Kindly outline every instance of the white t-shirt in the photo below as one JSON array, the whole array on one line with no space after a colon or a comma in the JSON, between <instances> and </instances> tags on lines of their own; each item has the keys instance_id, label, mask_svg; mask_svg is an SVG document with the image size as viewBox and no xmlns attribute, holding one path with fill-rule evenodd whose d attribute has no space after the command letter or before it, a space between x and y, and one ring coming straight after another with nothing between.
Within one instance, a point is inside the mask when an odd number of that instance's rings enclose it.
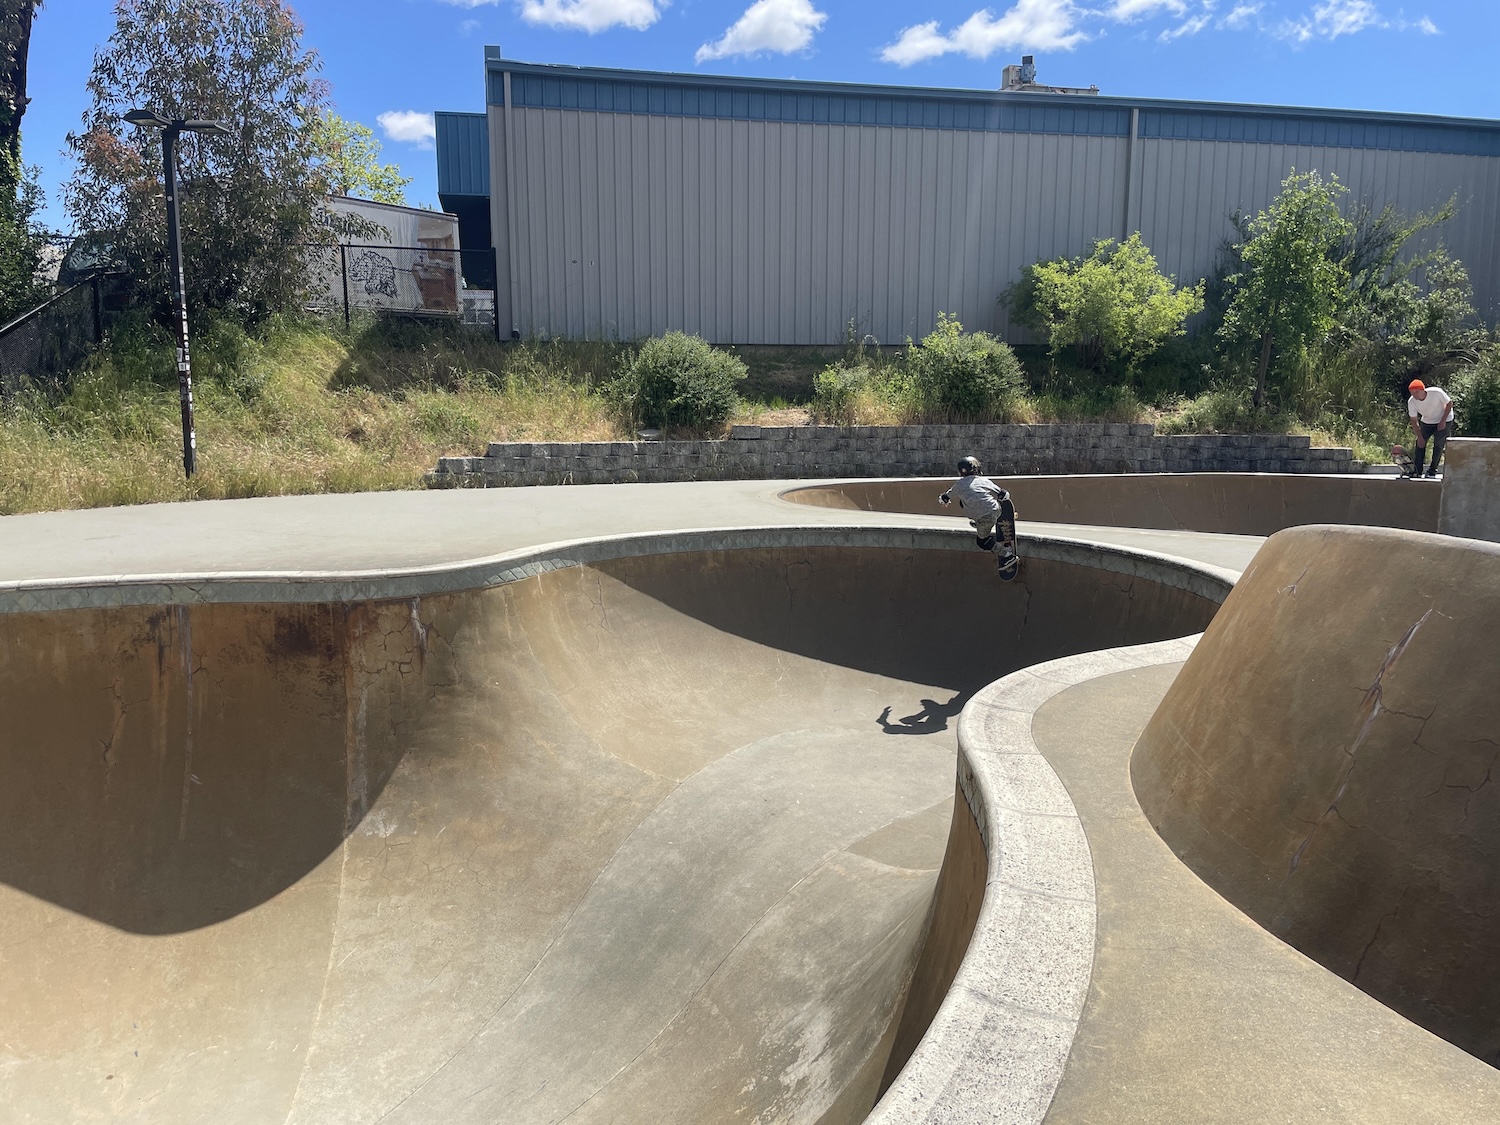
<instances>
[{"instance_id":1,"label":"white t-shirt","mask_svg":"<svg viewBox=\"0 0 1500 1125\"><path fill-rule=\"evenodd\" d=\"M1408 415L1430 425L1443 421L1447 414L1451 401L1450 397L1439 387L1427 386L1425 399L1420 401L1413 397L1408 400Z\"/></svg>"}]
</instances>

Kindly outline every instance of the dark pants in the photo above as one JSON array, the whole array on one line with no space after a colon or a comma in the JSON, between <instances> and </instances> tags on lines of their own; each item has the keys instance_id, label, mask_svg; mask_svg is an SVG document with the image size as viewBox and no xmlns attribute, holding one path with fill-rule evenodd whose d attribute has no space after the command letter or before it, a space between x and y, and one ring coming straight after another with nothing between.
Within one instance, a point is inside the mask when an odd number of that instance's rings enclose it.
<instances>
[{"instance_id":1,"label":"dark pants","mask_svg":"<svg viewBox=\"0 0 1500 1125\"><path fill-rule=\"evenodd\" d=\"M1418 421L1420 436L1415 452L1413 475L1421 475L1423 471L1424 456L1428 448L1432 451L1430 465L1426 472L1430 474L1435 474L1442 456L1448 434L1448 428L1438 430L1437 425Z\"/></svg>"}]
</instances>

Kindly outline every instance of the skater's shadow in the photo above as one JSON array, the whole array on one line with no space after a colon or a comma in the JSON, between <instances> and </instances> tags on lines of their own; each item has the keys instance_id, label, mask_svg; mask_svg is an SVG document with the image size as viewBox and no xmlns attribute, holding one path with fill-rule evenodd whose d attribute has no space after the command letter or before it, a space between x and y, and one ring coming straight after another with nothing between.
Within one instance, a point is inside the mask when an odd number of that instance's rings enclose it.
<instances>
[{"instance_id":1,"label":"skater's shadow","mask_svg":"<svg viewBox=\"0 0 1500 1125\"><path fill-rule=\"evenodd\" d=\"M884 733L896 735L926 735L947 729L949 719L957 715L967 700L967 693L959 692L945 704L929 699L921 699L922 709L914 714L902 717L893 723L890 719L892 709L889 705L883 709L877 720Z\"/></svg>"}]
</instances>

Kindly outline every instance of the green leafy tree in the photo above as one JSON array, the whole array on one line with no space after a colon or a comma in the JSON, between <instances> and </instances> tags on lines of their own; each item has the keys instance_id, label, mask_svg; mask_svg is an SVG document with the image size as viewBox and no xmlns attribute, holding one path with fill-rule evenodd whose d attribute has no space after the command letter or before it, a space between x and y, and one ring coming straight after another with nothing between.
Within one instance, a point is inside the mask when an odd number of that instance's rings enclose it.
<instances>
[{"instance_id":1,"label":"green leafy tree","mask_svg":"<svg viewBox=\"0 0 1500 1125\"><path fill-rule=\"evenodd\" d=\"M42 201L42 194L37 182L38 168L23 167L18 184L7 190L0 187L0 324L48 299L50 288L40 277L42 252L48 236L35 220Z\"/></svg>"},{"instance_id":2,"label":"green leafy tree","mask_svg":"<svg viewBox=\"0 0 1500 1125\"><path fill-rule=\"evenodd\" d=\"M348 121L330 109L320 116L314 129L315 167L324 179L331 194L364 198L387 204L405 205L404 189L412 180L403 176L398 165L381 163L382 146L371 130L360 123Z\"/></svg>"},{"instance_id":3,"label":"green leafy tree","mask_svg":"<svg viewBox=\"0 0 1500 1125\"><path fill-rule=\"evenodd\" d=\"M935 327L916 348L909 339L906 364L911 381L925 412L968 419L993 418L1005 416L1023 389L1023 372L1012 350L1003 342L985 332L965 333L959 320L949 313L940 313Z\"/></svg>"},{"instance_id":4,"label":"green leafy tree","mask_svg":"<svg viewBox=\"0 0 1500 1125\"><path fill-rule=\"evenodd\" d=\"M1112 240L1098 240L1087 257L1039 262L1025 268L1020 281L1004 297L1021 323L1046 336L1054 365L1064 348L1076 347L1080 364L1102 375L1109 365L1123 361L1127 374L1171 337L1184 334L1186 321L1204 308L1204 281L1192 287L1177 287L1172 278L1161 273L1154 258L1137 231L1121 245Z\"/></svg>"},{"instance_id":5,"label":"green leafy tree","mask_svg":"<svg viewBox=\"0 0 1500 1125\"><path fill-rule=\"evenodd\" d=\"M1452 200L1442 208L1408 217L1389 205L1377 213L1366 207L1357 208L1350 216L1351 233L1340 249L1340 258L1349 274L1348 302L1339 330L1333 334L1332 346L1355 355L1367 369L1380 392L1402 397L1409 379L1475 362L1483 336L1472 301L1472 288L1466 268L1440 243L1426 251L1412 244L1421 236L1454 216L1457 204Z\"/></svg>"},{"instance_id":6,"label":"green leafy tree","mask_svg":"<svg viewBox=\"0 0 1500 1125\"><path fill-rule=\"evenodd\" d=\"M1352 231L1350 223L1339 213L1338 198L1345 190L1334 177L1325 182L1317 172L1298 175L1293 169L1271 207L1246 223L1247 238L1240 248L1240 271L1228 278L1230 298L1219 333L1232 349L1257 348L1252 405L1258 409L1265 403L1268 373L1275 369L1283 375L1302 360L1306 348L1328 336L1344 303L1350 275L1337 250Z\"/></svg>"},{"instance_id":7,"label":"green leafy tree","mask_svg":"<svg viewBox=\"0 0 1500 1125\"><path fill-rule=\"evenodd\" d=\"M167 302L165 232L160 131L124 124L121 116L132 107L151 108L171 118L225 119L234 135L184 134L179 142L180 209L190 305L223 311L250 324L298 304L305 286L308 256L292 249L332 237L314 222L327 186L317 171L317 130L328 103L316 53L303 49L301 24L285 0L117 0L115 30L96 55L87 88L93 100L80 129L67 139L78 168L63 192L67 211L81 230L107 232L117 256L134 275L144 296Z\"/></svg>"},{"instance_id":8,"label":"green leafy tree","mask_svg":"<svg viewBox=\"0 0 1500 1125\"><path fill-rule=\"evenodd\" d=\"M1479 353L1477 362L1457 372L1452 382L1456 424L1460 432L1469 436L1500 438L1500 347L1492 347Z\"/></svg>"},{"instance_id":9,"label":"green leafy tree","mask_svg":"<svg viewBox=\"0 0 1500 1125\"><path fill-rule=\"evenodd\" d=\"M1399 282L1408 279L1431 260L1432 254L1414 254L1409 251L1413 239L1451 219L1457 211L1456 197L1437 210L1407 216L1389 203L1378 212L1366 205L1358 205L1350 211L1348 229L1335 254L1348 273L1351 298L1355 303L1372 303L1378 300L1382 291Z\"/></svg>"}]
</instances>

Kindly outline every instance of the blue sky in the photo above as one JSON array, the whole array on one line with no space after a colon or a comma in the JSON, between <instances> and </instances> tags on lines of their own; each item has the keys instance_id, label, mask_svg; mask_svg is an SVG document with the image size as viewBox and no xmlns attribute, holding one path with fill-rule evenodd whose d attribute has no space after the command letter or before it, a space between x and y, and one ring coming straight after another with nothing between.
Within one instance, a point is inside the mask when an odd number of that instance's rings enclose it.
<instances>
[{"instance_id":1,"label":"blue sky","mask_svg":"<svg viewBox=\"0 0 1500 1125\"><path fill-rule=\"evenodd\" d=\"M389 159L413 178L408 201L436 204L435 163L427 135L431 110L483 110L483 47L497 43L507 57L537 62L903 85L995 88L1003 65L1034 52L1042 83L1099 87L1104 94L1333 107L1500 118L1500 88L1493 62L1500 39L1500 3L1490 0L1216 0L1006 0L984 7L972 0L925 0L919 5L879 0L293 0L306 27L305 44L319 52L339 112L378 131ZM49 226L68 229L57 191L72 169L61 149L88 104L84 87L95 50L113 30L113 4L100 0L47 0L35 23L31 48L30 105L22 125L26 161L42 166Z\"/></svg>"}]
</instances>

